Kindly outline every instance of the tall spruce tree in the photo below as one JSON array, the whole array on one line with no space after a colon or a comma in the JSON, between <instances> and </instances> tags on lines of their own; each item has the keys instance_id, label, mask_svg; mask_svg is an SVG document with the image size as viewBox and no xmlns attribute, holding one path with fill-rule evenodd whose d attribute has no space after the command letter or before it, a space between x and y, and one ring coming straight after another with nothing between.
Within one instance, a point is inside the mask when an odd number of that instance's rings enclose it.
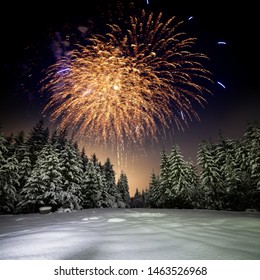
<instances>
[{"instance_id":1,"label":"tall spruce tree","mask_svg":"<svg viewBox=\"0 0 260 280\"><path fill-rule=\"evenodd\" d=\"M84 146L81 151L81 156L83 168L83 172L87 171L86 170L86 167L88 162L88 158L85 151L85 150Z\"/></svg>"},{"instance_id":2,"label":"tall spruce tree","mask_svg":"<svg viewBox=\"0 0 260 280\"><path fill-rule=\"evenodd\" d=\"M245 154L244 157L245 160L242 159L242 181L246 187L245 191L245 195L247 200L247 204L246 207L249 208L255 207L254 206L255 195L256 191L260 189L260 128L256 122L248 122L246 132L245 130L244 137L243 146Z\"/></svg>"},{"instance_id":3,"label":"tall spruce tree","mask_svg":"<svg viewBox=\"0 0 260 280\"><path fill-rule=\"evenodd\" d=\"M10 157L14 154L15 150L14 135L12 132L10 135L5 137L6 141L5 145L7 149L7 157Z\"/></svg>"},{"instance_id":4,"label":"tall spruce tree","mask_svg":"<svg viewBox=\"0 0 260 280\"><path fill-rule=\"evenodd\" d=\"M169 203L168 207L175 208L175 207L180 208L192 208L192 183L191 170L189 164L186 162L181 154L179 146L175 143L172 147L169 157L170 173L170 177L171 187L166 194L168 198Z\"/></svg>"},{"instance_id":5,"label":"tall spruce tree","mask_svg":"<svg viewBox=\"0 0 260 280\"><path fill-rule=\"evenodd\" d=\"M40 152L35 165L24 187L21 192L21 200L17 207L17 212L37 212L40 206L52 206L54 210L60 207L61 202L62 180L62 167L58 152L55 147L50 144L46 144Z\"/></svg>"},{"instance_id":6,"label":"tall spruce tree","mask_svg":"<svg viewBox=\"0 0 260 280\"><path fill-rule=\"evenodd\" d=\"M7 154L6 140L0 131L0 167L4 164L6 160Z\"/></svg>"},{"instance_id":7,"label":"tall spruce tree","mask_svg":"<svg viewBox=\"0 0 260 280\"><path fill-rule=\"evenodd\" d=\"M62 175L62 189L60 194L61 196L61 203L63 208L69 208L71 209L80 210L82 206L81 197L81 190L83 179L83 168L82 159L74 145L68 142L67 141L64 148L61 153Z\"/></svg>"},{"instance_id":8,"label":"tall spruce tree","mask_svg":"<svg viewBox=\"0 0 260 280\"><path fill-rule=\"evenodd\" d=\"M33 165L36 163L38 155L42 148L48 143L49 137L49 130L45 125L43 120L41 119L32 129L29 133L29 135L26 142L29 147L29 149L31 156L31 161Z\"/></svg>"},{"instance_id":9,"label":"tall spruce tree","mask_svg":"<svg viewBox=\"0 0 260 280\"><path fill-rule=\"evenodd\" d=\"M50 143L60 150L65 148L65 146L67 143L68 142L67 137L68 133L66 129L58 130L56 128L52 134L50 139Z\"/></svg>"},{"instance_id":10,"label":"tall spruce tree","mask_svg":"<svg viewBox=\"0 0 260 280\"><path fill-rule=\"evenodd\" d=\"M227 139L221 134L219 137L219 142L216 146L217 164L218 164L222 180L223 180L223 191L225 192L225 196L223 198L223 209L229 210L233 210L238 201L235 198L239 192L240 178L239 173L240 175L240 168L236 161L236 154L240 144L236 141L231 139Z\"/></svg>"},{"instance_id":11,"label":"tall spruce tree","mask_svg":"<svg viewBox=\"0 0 260 280\"><path fill-rule=\"evenodd\" d=\"M131 202L131 207L134 208L143 208L144 206L144 204L141 192L140 192L137 187L136 190Z\"/></svg>"},{"instance_id":12,"label":"tall spruce tree","mask_svg":"<svg viewBox=\"0 0 260 280\"><path fill-rule=\"evenodd\" d=\"M199 177L198 172L196 167L192 161L188 162L187 161L187 165L188 173L187 171L189 186L189 196L190 206L200 209L201 208L205 208L205 202L204 197L205 197L201 187Z\"/></svg>"},{"instance_id":13,"label":"tall spruce tree","mask_svg":"<svg viewBox=\"0 0 260 280\"><path fill-rule=\"evenodd\" d=\"M149 207L156 208L159 206L158 203L160 195L161 190L160 183L159 175L156 175L153 169L152 175L151 173L149 185L148 192L147 202Z\"/></svg>"},{"instance_id":14,"label":"tall spruce tree","mask_svg":"<svg viewBox=\"0 0 260 280\"><path fill-rule=\"evenodd\" d=\"M31 174L32 170L32 166L30 158L30 154L28 148L29 147L25 144L20 146L20 151L22 151L22 152L19 157L20 159L19 163L18 161L19 184L19 188L17 188L18 192L17 194L18 196L18 201L20 201L21 196L20 194L23 189L25 186Z\"/></svg>"},{"instance_id":15,"label":"tall spruce tree","mask_svg":"<svg viewBox=\"0 0 260 280\"><path fill-rule=\"evenodd\" d=\"M206 203L208 208L220 210L223 209L223 201L225 196L225 192L223 188L223 182L221 176L220 168L217 163L215 146L209 142L204 141L199 145L198 154L198 163L201 167L200 179L207 201Z\"/></svg>"},{"instance_id":16,"label":"tall spruce tree","mask_svg":"<svg viewBox=\"0 0 260 280\"><path fill-rule=\"evenodd\" d=\"M2 163L0 167L0 212L7 213L13 213L15 208L15 206L17 199L17 188L19 185L18 163L18 162L16 158L16 154L14 153L13 155L9 157L4 161L2 161Z\"/></svg>"},{"instance_id":17,"label":"tall spruce tree","mask_svg":"<svg viewBox=\"0 0 260 280\"><path fill-rule=\"evenodd\" d=\"M144 209L145 208L149 207L148 206L148 189L146 188L147 189L142 189L142 194L141 195Z\"/></svg>"},{"instance_id":18,"label":"tall spruce tree","mask_svg":"<svg viewBox=\"0 0 260 280\"><path fill-rule=\"evenodd\" d=\"M251 143L250 153L249 154L250 168L252 183L252 193L250 199L250 207L260 210L260 127L256 124L254 128L253 135Z\"/></svg>"},{"instance_id":19,"label":"tall spruce tree","mask_svg":"<svg viewBox=\"0 0 260 280\"><path fill-rule=\"evenodd\" d=\"M82 202L83 208L97 208L101 207L102 201L103 200L102 196L102 192L104 188L103 184L102 186L103 181L102 174L99 165L93 162L93 161L92 157L88 162L86 168L86 172L85 170L84 177L82 187Z\"/></svg>"},{"instance_id":20,"label":"tall spruce tree","mask_svg":"<svg viewBox=\"0 0 260 280\"><path fill-rule=\"evenodd\" d=\"M115 175L116 175L111 162L110 158L107 158L102 168L102 172L104 175L106 179L107 185L107 191L110 197L110 207L118 207L118 202L122 200L121 196L120 198L120 193L118 189L117 190Z\"/></svg>"},{"instance_id":21,"label":"tall spruce tree","mask_svg":"<svg viewBox=\"0 0 260 280\"><path fill-rule=\"evenodd\" d=\"M14 152L15 150L17 160L20 162L24 155L24 153L27 147L27 145L25 145L25 133L22 129L14 138Z\"/></svg>"},{"instance_id":22,"label":"tall spruce tree","mask_svg":"<svg viewBox=\"0 0 260 280\"><path fill-rule=\"evenodd\" d=\"M170 166L169 157L165 150L163 150L161 154L160 173L159 175L160 179L160 191L157 203L158 207L168 207L171 202L172 197L168 194L172 192L171 191L172 187L170 175Z\"/></svg>"},{"instance_id":23,"label":"tall spruce tree","mask_svg":"<svg viewBox=\"0 0 260 280\"><path fill-rule=\"evenodd\" d=\"M114 197L109 194L108 191L107 181L105 176L103 172L102 171L102 167L101 162L100 164L96 166L97 172L99 174L100 182L100 199L98 205L100 207L106 208L112 206L114 202Z\"/></svg>"},{"instance_id":24,"label":"tall spruce tree","mask_svg":"<svg viewBox=\"0 0 260 280\"><path fill-rule=\"evenodd\" d=\"M126 175L124 171L121 171L120 176L117 183L117 188L119 192L120 193L122 198L122 202L124 203L124 207L129 208L130 206L130 198L129 189L128 180ZM123 207L123 204L122 205Z\"/></svg>"}]
</instances>

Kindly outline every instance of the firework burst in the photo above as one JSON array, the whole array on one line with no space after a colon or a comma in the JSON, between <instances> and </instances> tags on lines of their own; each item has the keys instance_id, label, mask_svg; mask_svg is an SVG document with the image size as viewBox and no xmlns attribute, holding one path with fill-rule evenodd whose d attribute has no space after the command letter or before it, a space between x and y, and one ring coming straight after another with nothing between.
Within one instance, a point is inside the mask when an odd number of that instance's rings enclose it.
<instances>
[{"instance_id":1,"label":"firework burst","mask_svg":"<svg viewBox=\"0 0 260 280\"><path fill-rule=\"evenodd\" d=\"M60 128L71 128L82 138L93 141L121 145L125 143L141 144L147 139L157 139L159 135L165 135L168 130L175 126L179 129L183 129L194 117L198 121L199 117L194 108L194 102L202 106L206 101L204 95L211 92L204 85L206 81L212 82L210 78L211 73L203 66L202 62L209 58L204 54L191 51L197 39L187 37L185 33L177 31L182 21L177 22L174 16L164 23L162 23L162 12L156 16L152 13L147 14L143 9L140 17L130 16L127 28L114 24L108 25L110 31L104 35L97 34L89 38L89 43L84 46L79 45L47 69L42 88L43 92L51 92L49 101L43 111L49 112L52 121L58 122Z\"/></svg>"}]
</instances>

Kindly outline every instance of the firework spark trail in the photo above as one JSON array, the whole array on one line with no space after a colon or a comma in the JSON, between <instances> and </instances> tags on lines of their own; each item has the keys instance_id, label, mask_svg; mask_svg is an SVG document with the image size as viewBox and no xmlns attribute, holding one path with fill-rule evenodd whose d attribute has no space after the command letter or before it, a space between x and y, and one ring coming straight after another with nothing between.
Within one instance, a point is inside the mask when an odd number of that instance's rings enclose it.
<instances>
[{"instance_id":1,"label":"firework spark trail","mask_svg":"<svg viewBox=\"0 0 260 280\"><path fill-rule=\"evenodd\" d=\"M205 54L191 52L196 39L187 37L185 33L176 31L183 22L174 23L175 17L170 18L166 23L161 22L162 12L156 18L152 13L148 14L143 10L140 17L130 17L128 29L123 28L115 24L108 25L111 31L104 35L97 34L88 39L90 43L85 46L80 45L47 69L46 77L43 81L42 91L51 91L50 99L43 112L50 112L51 121L58 121L60 129L69 127L75 130L80 137L98 143L110 143L117 146L122 152L127 144L142 144L148 138L157 140L158 135L165 135L174 123L178 129L183 129L193 118L200 119L193 106L194 101L202 106L206 101L203 93L211 93L202 83L206 81L212 82L210 78L211 73L203 67L202 60L209 59Z\"/></svg>"}]
</instances>

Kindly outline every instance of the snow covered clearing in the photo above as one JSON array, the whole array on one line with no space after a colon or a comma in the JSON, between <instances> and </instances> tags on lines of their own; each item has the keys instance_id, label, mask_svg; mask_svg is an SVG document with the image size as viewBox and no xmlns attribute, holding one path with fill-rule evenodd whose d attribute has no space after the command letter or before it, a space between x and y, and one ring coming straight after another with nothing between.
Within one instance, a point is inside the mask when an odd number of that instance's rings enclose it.
<instances>
[{"instance_id":1,"label":"snow covered clearing","mask_svg":"<svg viewBox=\"0 0 260 280\"><path fill-rule=\"evenodd\" d=\"M140 260L168 260L172 259L187 260L193 259L200 260L260 260L260 212L235 212L204 210L154 209L117 209L90 209L74 212L64 213L9 215L0 215L0 260L17 260L21 259L28 260L104 260L108 259L113 260Z\"/></svg>"}]
</instances>

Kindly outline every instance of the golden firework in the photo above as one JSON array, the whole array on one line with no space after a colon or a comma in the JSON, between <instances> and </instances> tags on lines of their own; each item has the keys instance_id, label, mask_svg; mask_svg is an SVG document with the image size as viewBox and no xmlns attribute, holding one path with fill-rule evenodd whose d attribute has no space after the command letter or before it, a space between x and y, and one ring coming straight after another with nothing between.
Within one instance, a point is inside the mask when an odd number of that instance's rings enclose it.
<instances>
[{"instance_id":1,"label":"golden firework","mask_svg":"<svg viewBox=\"0 0 260 280\"><path fill-rule=\"evenodd\" d=\"M162 23L162 12L156 16L152 13L147 14L143 9L140 17L130 16L128 28L114 24L108 25L110 31L104 35L96 34L89 38L89 45L80 45L48 68L42 89L51 92L50 99L44 110L50 112L51 120L59 123L60 128L71 128L81 137L95 142L114 143L142 143L146 138L156 139L160 133L164 134L175 124L178 129L182 129L184 125L188 125L188 120L200 119L194 108L194 103L198 103L202 106L205 101L204 94L209 91L204 85L205 81L211 81L210 72L203 67L202 60L209 58L204 54L191 51L197 39L187 37L185 33L177 31L182 21L177 22L175 17L170 18L167 22Z\"/></svg>"}]
</instances>

